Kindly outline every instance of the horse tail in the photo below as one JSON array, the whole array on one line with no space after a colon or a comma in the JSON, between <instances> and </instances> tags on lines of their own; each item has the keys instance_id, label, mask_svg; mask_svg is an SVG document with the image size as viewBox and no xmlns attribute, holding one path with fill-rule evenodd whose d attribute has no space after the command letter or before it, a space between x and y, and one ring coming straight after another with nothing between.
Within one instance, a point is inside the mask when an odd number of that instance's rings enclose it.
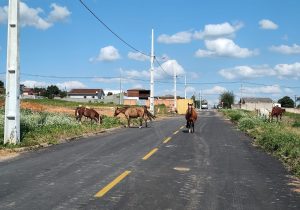
<instances>
[{"instance_id":1,"label":"horse tail","mask_svg":"<svg viewBox=\"0 0 300 210\"><path fill-rule=\"evenodd\" d=\"M78 108L79 110L78 106L75 110L75 117L77 117L78 113Z\"/></svg>"},{"instance_id":2,"label":"horse tail","mask_svg":"<svg viewBox=\"0 0 300 210\"><path fill-rule=\"evenodd\" d=\"M101 125L102 123L102 117L99 113L98 117L98 121Z\"/></svg>"}]
</instances>

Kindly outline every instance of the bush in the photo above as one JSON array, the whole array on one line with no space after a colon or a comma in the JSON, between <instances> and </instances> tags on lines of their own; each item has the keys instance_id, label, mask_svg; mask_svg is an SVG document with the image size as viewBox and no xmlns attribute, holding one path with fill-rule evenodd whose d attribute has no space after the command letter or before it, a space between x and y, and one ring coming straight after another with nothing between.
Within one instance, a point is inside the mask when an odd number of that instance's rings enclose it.
<instances>
[{"instance_id":1,"label":"bush","mask_svg":"<svg viewBox=\"0 0 300 210\"><path fill-rule=\"evenodd\" d=\"M256 123L254 119L252 118L247 117L240 119L240 121L238 123L238 128L243 131L245 131L255 128Z\"/></svg>"},{"instance_id":2,"label":"bush","mask_svg":"<svg viewBox=\"0 0 300 210\"><path fill-rule=\"evenodd\" d=\"M295 121L292 125L292 127L300 127L300 121Z\"/></svg>"}]
</instances>

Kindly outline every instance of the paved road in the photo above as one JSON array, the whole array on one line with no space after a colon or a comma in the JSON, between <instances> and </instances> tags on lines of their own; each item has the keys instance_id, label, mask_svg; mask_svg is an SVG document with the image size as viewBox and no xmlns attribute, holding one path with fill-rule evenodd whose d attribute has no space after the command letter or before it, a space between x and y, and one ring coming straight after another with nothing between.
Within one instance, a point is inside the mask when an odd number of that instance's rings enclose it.
<instances>
[{"instance_id":1,"label":"paved road","mask_svg":"<svg viewBox=\"0 0 300 210\"><path fill-rule=\"evenodd\" d=\"M218 117L216 113L210 111L200 112L200 117L194 134L190 134L182 127L185 123L183 117L154 122L150 128L137 128L123 129L95 137L75 141L24 154L17 159L0 163L0 209L135 209L179 209L256 209L300 209L300 196L292 191L291 178L280 162L251 145L251 140L232 126L229 122Z\"/></svg>"}]
</instances>

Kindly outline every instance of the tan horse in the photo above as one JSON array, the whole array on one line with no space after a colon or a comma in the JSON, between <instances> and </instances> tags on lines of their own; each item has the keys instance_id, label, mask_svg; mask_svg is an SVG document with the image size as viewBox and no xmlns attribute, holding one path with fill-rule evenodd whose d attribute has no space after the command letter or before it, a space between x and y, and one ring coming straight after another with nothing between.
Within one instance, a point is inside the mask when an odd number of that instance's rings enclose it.
<instances>
[{"instance_id":1,"label":"tan horse","mask_svg":"<svg viewBox=\"0 0 300 210\"><path fill-rule=\"evenodd\" d=\"M188 109L187 109L185 117L187 121L186 127L189 128L189 133L194 133L194 125L197 119L197 114L193 107L193 104L189 104L188 102Z\"/></svg>"},{"instance_id":2,"label":"tan horse","mask_svg":"<svg viewBox=\"0 0 300 210\"><path fill-rule=\"evenodd\" d=\"M142 123L143 119L145 122L145 127L147 127L147 119L150 119L151 121L156 117L149 112L145 106L143 107L125 107L121 108L117 107L115 111L114 116L116 116L122 113L124 114L127 120L128 126L129 128L130 126L130 120L133 118L139 118L140 122L140 126L138 127L141 128L142 127Z\"/></svg>"}]
</instances>

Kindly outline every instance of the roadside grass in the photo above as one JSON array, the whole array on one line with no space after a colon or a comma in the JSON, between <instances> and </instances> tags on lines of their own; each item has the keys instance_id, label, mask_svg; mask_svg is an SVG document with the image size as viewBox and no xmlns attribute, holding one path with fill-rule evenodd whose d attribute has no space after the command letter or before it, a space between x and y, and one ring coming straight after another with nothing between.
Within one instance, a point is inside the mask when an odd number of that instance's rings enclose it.
<instances>
[{"instance_id":1,"label":"roadside grass","mask_svg":"<svg viewBox=\"0 0 300 210\"><path fill-rule=\"evenodd\" d=\"M99 132L104 129L109 128L120 126L121 124L120 120L116 118L104 116L103 119L103 123L100 125L96 123L91 123L90 120L84 121L80 124L76 121L74 117L65 114L42 112L34 112L30 110L21 110L20 127L21 132L20 135L20 144L16 145L3 145L4 123L4 111L3 107L0 111L0 148L9 148L18 147L39 145L44 143L51 144L56 144L65 139L80 136L84 134L93 133Z\"/></svg>"},{"instance_id":2,"label":"roadside grass","mask_svg":"<svg viewBox=\"0 0 300 210\"><path fill-rule=\"evenodd\" d=\"M282 122L270 122L267 120L262 119L256 116L254 112L252 112L241 110L221 110L224 114L227 117L236 124L239 129L247 133L255 139L254 143L262 148L266 151L271 153L275 156L282 160L289 170L299 177L300 177L300 132L299 130L300 114L286 113L285 114Z\"/></svg>"}]
</instances>

